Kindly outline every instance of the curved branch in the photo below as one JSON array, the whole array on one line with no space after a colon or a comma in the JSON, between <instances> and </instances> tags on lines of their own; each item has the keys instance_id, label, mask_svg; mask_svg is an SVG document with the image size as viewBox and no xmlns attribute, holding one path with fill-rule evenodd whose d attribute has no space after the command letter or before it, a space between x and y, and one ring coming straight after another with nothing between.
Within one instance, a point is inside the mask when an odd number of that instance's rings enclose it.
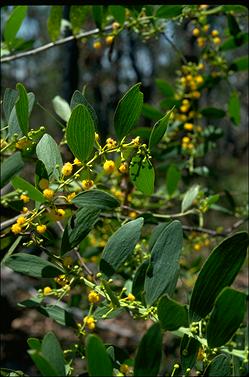
<instances>
[{"instance_id":1,"label":"curved branch","mask_svg":"<svg viewBox=\"0 0 249 377\"><path fill-rule=\"evenodd\" d=\"M94 35L100 33L101 31L101 30L97 28L92 30L85 32L80 33L76 35L71 35L67 37L61 39L54 42L51 42L42 46L23 52L12 55L9 55L1 58L0 62L2 63L6 63L12 61L25 57L37 54L38 53L45 51L53 47L65 44L73 40L76 40ZM112 25L110 25L104 28L102 31L105 32L111 31L113 29Z\"/></svg>"}]
</instances>

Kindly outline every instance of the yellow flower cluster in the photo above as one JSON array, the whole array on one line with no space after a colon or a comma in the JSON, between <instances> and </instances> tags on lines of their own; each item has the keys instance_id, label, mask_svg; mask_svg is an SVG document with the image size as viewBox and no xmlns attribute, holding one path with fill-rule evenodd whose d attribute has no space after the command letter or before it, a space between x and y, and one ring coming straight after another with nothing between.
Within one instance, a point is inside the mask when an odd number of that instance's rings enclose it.
<instances>
[{"instance_id":1,"label":"yellow flower cluster","mask_svg":"<svg viewBox=\"0 0 249 377\"><path fill-rule=\"evenodd\" d=\"M106 160L103 166L104 171L108 174L112 174L110 173L114 172L115 168L115 164L113 160Z\"/></svg>"},{"instance_id":2,"label":"yellow flower cluster","mask_svg":"<svg viewBox=\"0 0 249 377\"><path fill-rule=\"evenodd\" d=\"M12 225L11 230L14 234L18 234L21 233L22 229L22 228L26 223L27 221L25 217L24 216L20 216L16 221L16 223Z\"/></svg>"},{"instance_id":3,"label":"yellow flower cluster","mask_svg":"<svg viewBox=\"0 0 249 377\"><path fill-rule=\"evenodd\" d=\"M68 162L64 164L61 170L62 175L66 176L70 176L72 173L73 169L73 165L69 162Z\"/></svg>"},{"instance_id":4,"label":"yellow flower cluster","mask_svg":"<svg viewBox=\"0 0 249 377\"><path fill-rule=\"evenodd\" d=\"M192 143L190 138L186 136L182 138L182 148L185 149L193 149L194 147L193 143Z\"/></svg>"},{"instance_id":5,"label":"yellow flower cluster","mask_svg":"<svg viewBox=\"0 0 249 377\"><path fill-rule=\"evenodd\" d=\"M125 162L123 162L119 167L119 172L123 174L127 173L128 171L128 164Z\"/></svg>"},{"instance_id":6,"label":"yellow flower cluster","mask_svg":"<svg viewBox=\"0 0 249 377\"><path fill-rule=\"evenodd\" d=\"M86 179L82 181L82 185L83 189L88 190L93 187L94 183L94 181L90 179Z\"/></svg>"},{"instance_id":7,"label":"yellow flower cluster","mask_svg":"<svg viewBox=\"0 0 249 377\"><path fill-rule=\"evenodd\" d=\"M50 294L52 291L51 287L48 286L43 289L43 294L46 295Z\"/></svg>"},{"instance_id":8,"label":"yellow flower cluster","mask_svg":"<svg viewBox=\"0 0 249 377\"><path fill-rule=\"evenodd\" d=\"M136 298L135 297L132 293L129 293L127 297L128 300L133 302L133 300L134 302Z\"/></svg>"},{"instance_id":9,"label":"yellow flower cluster","mask_svg":"<svg viewBox=\"0 0 249 377\"><path fill-rule=\"evenodd\" d=\"M100 301L100 297L99 294L94 291L91 291L88 295L88 300L91 304L95 304L99 302Z\"/></svg>"},{"instance_id":10,"label":"yellow flower cluster","mask_svg":"<svg viewBox=\"0 0 249 377\"><path fill-rule=\"evenodd\" d=\"M44 190L43 189L43 194L46 199L48 200L52 200L54 196L54 190L53 190L49 188L48 188Z\"/></svg>"},{"instance_id":11,"label":"yellow flower cluster","mask_svg":"<svg viewBox=\"0 0 249 377\"><path fill-rule=\"evenodd\" d=\"M116 147L117 145L117 141L115 141L115 140L111 138L107 138L106 141L106 145L107 149L111 149Z\"/></svg>"},{"instance_id":12,"label":"yellow flower cluster","mask_svg":"<svg viewBox=\"0 0 249 377\"><path fill-rule=\"evenodd\" d=\"M47 226L43 224L42 225L38 225L36 228L36 231L40 234L44 234L46 232L47 228Z\"/></svg>"},{"instance_id":13,"label":"yellow flower cluster","mask_svg":"<svg viewBox=\"0 0 249 377\"><path fill-rule=\"evenodd\" d=\"M65 275L63 274L61 275L60 275L54 279L59 285L64 286L68 283L68 281Z\"/></svg>"},{"instance_id":14,"label":"yellow flower cluster","mask_svg":"<svg viewBox=\"0 0 249 377\"><path fill-rule=\"evenodd\" d=\"M87 316L85 317L84 317L83 321L89 330L94 330L96 326L95 324L96 322L93 316Z\"/></svg>"},{"instance_id":15,"label":"yellow flower cluster","mask_svg":"<svg viewBox=\"0 0 249 377\"><path fill-rule=\"evenodd\" d=\"M77 193L73 192L69 194L68 194L66 198L69 203L73 200L76 195L76 194Z\"/></svg>"},{"instance_id":16,"label":"yellow flower cluster","mask_svg":"<svg viewBox=\"0 0 249 377\"><path fill-rule=\"evenodd\" d=\"M21 199L24 203L28 203L30 200L29 196L24 194L23 193L20 197L20 201Z\"/></svg>"}]
</instances>

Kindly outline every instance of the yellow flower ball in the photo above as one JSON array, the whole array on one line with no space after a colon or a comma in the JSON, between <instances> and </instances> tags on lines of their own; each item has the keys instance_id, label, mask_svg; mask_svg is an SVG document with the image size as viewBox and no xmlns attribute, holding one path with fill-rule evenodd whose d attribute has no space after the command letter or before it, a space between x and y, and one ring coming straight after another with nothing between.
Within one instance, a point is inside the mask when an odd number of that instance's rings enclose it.
<instances>
[{"instance_id":1,"label":"yellow flower ball","mask_svg":"<svg viewBox=\"0 0 249 377\"><path fill-rule=\"evenodd\" d=\"M106 160L103 166L104 171L109 174L113 172L114 172L115 168L115 164L113 160Z\"/></svg>"},{"instance_id":2,"label":"yellow flower ball","mask_svg":"<svg viewBox=\"0 0 249 377\"><path fill-rule=\"evenodd\" d=\"M106 141L106 145L108 149L111 149L116 147L117 146L117 142L113 139L111 138L107 138Z\"/></svg>"},{"instance_id":3,"label":"yellow flower ball","mask_svg":"<svg viewBox=\"0 0 249 377\"><path fill-rule=\"evenodd\" d=\"M93 48L95 49L99 49L103 46L102 45L100 41L95 41L93 44Z\"/></svg>"},{"instance_id":4,"label":"yellow flower ball","mask_svg":"<svg viewBox=\"0 0 249 377\"><path fill-rule=\"evenodd\" d=\"M128 300L131 301L135 301L136 298L135 297L132 293L129 293L127 297Z\"/></svg>"},{"instance_id":5,"label":"yellow flower ball","mask_svg":"<svg viewBox=\"0 0 249 377\"><path fill-rule=\"evenodd\" d=\"M137 218L138 214L137 216L137 212L133 211L130 211L129 213L129 217L133 219Z\"/></svg>"},{"instance_id":6,"label":"yellow flower ball","mask_svg":"<svg viewBox=\"0 0 249 377\"><path fill-rule=\"evenodd\" d=\"M52 291L51 287L48 286L43 289L43 294L46 295L47 295L52 292Z\"/></svg>"},{"instance_id":7,"label":"yellow flower ball","mask_svg":"<svg viewBox=\"0 0 249 377\"><path fill-rule=\"evenodd\" d=\"M211 25L207 24L203 26L203 30L204 32L208 32L208 31L210 27L210 26Z\"/></svg>"},{"instance_id":8,"label":"yellow flower ball","mask_svg":"<svg viewBox=\"0 0 249 377\"><path fill-rule=\"evenodd\" d=\"M82 181L82 185L83 189L87 190L93 187L94 183L94 181L90 179L86 179Z\"/></svg>"},{"instance_id":9,"label":"yellow flower ball","mask_svg":"<svg viewBox=\"0 0 249 377\"><path fill-rule=\"evenodd\" d=\"M120 368L120 372L124 374L125 376L129 371L129 366L126 364L121 364Z\"/></svg>"},{"instance_id":10,"label":"yellow flower ball","mask_svg":"<svg viewBox=\"0 0 249 377\"><path fill-rule=\"evenodd\" d=\"M51 200L54 196L54 190L48 188L44 190L43 189L43 194L46 199Z\"/></svg>"},{"instance_id":11,"label":"yellow flower ball","mask_svg":"<svg viewBox=\"0 0 249 377\"><path fill-rule=\"evenodd\" d=\"M186 144L190 142L190 138L186 136L187 137L183 137L182 140L183 143Z\"/></svg>"},{"instance_id":12,"label":"yellow flower ball","mask_svg":"<svg viewBox=\"0 0 249 377\"><path fill-rule=\"evenodd\" d=\"M190 101L187 99L183 99L182 104L186 106L189 106L190 105Z\"/></svg>"},{"instance_id":13,"label":"yellow flower ball","mask_svg":"<svg viewBox=\"0 0 249 377\"><path fill-rule=\"evenodd\" d=\"M195 99L201 98L200 97L201 95L199 91L194 91L191 93L191 97Z\"/></svg>"},{"instance_id":14,"label":"yellow flower ball","mask_svg":"<svg viewBox=\"0 0 249 377\"><path fill-rule=\"evenodd\" d=\"M205 42L206 42L205 38L200 37L198 38L197 39L197 43L199 47L204 47L205 46Z\"/></svg>"},{"instance_id":15,"label":"yellow flower ball","mask_svg":"<svg viewBox=\"0 0 249 377\"><path fill-rule=\"evenodd\" d=\"M74 164L77 165L81 165L81 161L77 158L74 159Z\"/></svg>"},{"instance_id":16,"label":"yellow flower ball","mask_svg":"<svg viewBox=\"0 0 249 377\"><path fill-rule=\"evenodd\" d=\"M61 170L61 173L65 176L70 176L72 173L73 169L73 165L69 162L68 162L64 164Z\"/></svg>"},{"instance_id":17,"label":"yellow flower ball","mask_svg":"<svg viewBox=\"0 0 249 377\"><path fill-rule=\"evenodd\" d=\"M105 41L107 45L111 45L113 43L114 37L115 36L109 35L111 36L107 36L105 39Z\"/></svg>"},{"instance_id":18,"label":"yellow flower ball","mask_svg":"<svg viewBox=\"0 0 249 377\"><path fill-rule=\"evenodd\" d=\"M39 225L36 227L36 231L40 234L42 234L46 232L47 228L47 226L43 224L44 225Z\"/></svg>"},{"instance_id":19,"label":"yellow flower ball","mask_svg":"<svg viewBox=\"0 0 249 377\"><path fill-rule=\"evenodd\" d=\"M132 143L137 147L141 144L141 141L139 136L138 136L134 139L132 139Z\"/></svg>"},{"instance_id":20,"label":"yellow flower ball","mask_svg":"<svg viewBox=\"0 0 249 377\"><path fill-rule=\"evenodd\" d=\"M121 172L123 174L128 172L128 164L126 162L122 163L119 167L120 174Z\"/></svg>"},{"instance_id":21,"label":"yellow flower ball","mask_svg":"<svg viewBox=\"0 0 249 377\"><path fill-rule=\"evenodd\" d=\"M116 29L120 28L120 24L117 22L113 22L112 25L113 30L118 30Z\"/></svg>"},{"instance_id":22,"label":"yellow flower ball","mask_svg":"<svg viewBox=\"0 0 249 377\"><path fill-rule=\"evenodd\" d=\"M203 84L204 80L202 76L201 75L197 75L195 78L196 83L199 85Z\"/></svg>"},{"instance_id":23,"label":"yellow flower ball","mask_svg":"<svg viewBox=\"0 0 249 377\"><path fill-rule=\"evenodd\" d=\"M29 196L24 194L23 193L20 197L20 198L24 203L28 203L30 200Z\"/></svg>"},{"instance_id":24,"label":"yellow flower ball","mask_svg":"<svg viewBox=\"0 0 249 377\"><path fill-rule=\"evenodd\" d=\"M181 106L180 107L180 111L184 113L188 112L189 108L189 106L183 105Z\"/></svg>"},{"instance_id":25,"label":"yellow flower ball","mask_svg":"<svg viewBox=\"0 0 249 377\"><path fill-rule=\"evenodd\" d=\"M194 130L193 129L193 124L191 123L185 123L184 125L184 129L190 131Z\"/></svg>"},{"instance_id":26,"label":"yellow flower ball","mask_svg":"<svg viewBox=\"0 0 249 377\"><path fill-rule=\"evenodd\" d=\"M99 294L94 291L91 291L88 295L88 301L92 304L98 303L100 301L100 297Z\"/></svg>"},{"instance_id":27,"label":"yellow flower ball","mask_svg":"<svg viewBox=\"0 0 249 377\"><path fill-rule=\"evenodd\" d=\"M26 220L27 219L23 216L21 216L17 219L16 223L20 225L21 225L25 224Z\"/></svg>"},{"instance_id":28,"label":"yellow flower ball","mask_svg":"<svg viewBox=\"0 0 249 377\"><path fill-rule=\"evenodd\" d=\"M65 215L65 210L61 208L60 208L56 210L57 214L62 217L66 216Z\"/></svg>"},{"instance_id":29,"label":"yellow flower ball","mask_svg":"<svg viewBox=\"0 0 249 377\"><path fill-rule=\"evenodd\" d=\"M66 197L68 202L71 202L72 200L76 195L76 193L74 192L71 193L66 196L68 197Z\"/></svg>"},{"instance_id":30,"label":"yellow flower ball","mask_svg":"<svg viewBox=\"0 0 249 377\"><path fill-rule=\"evenodd\" d=\"M197 243L194 245L194 250L196 251L200 251L201 247L201 244Z\"/></svg>"},{"instance_id":31,"label":"yellow flower ball","mask_svg":"<svg viewBox=\"0 0 249 377\"><path fill-rule=\"evenodd\" d=\"M25 214L29 211L27 207L23 207L21 213Z\"/></svg>"},{"instance_id":32,"label":"yellow flower ball","mask_svg":"<svg viewBox=\"0 0 249 377\"><path fill-rule=\"evenodd\" d=\"M214 30L213 29L211 33L212 37L217 37L219 35L219 31L215 29Z\"/></svg>"},{"instance_id":33,"label":"yellow flower ball","mask_svg":"<svg viewBox=\"0 0 249 377\"><path fill-rule=\"evenodd\" d=\"M192 32L192 35L196 37L198 37L200 34L200 30L198 28L194 28Z\"/></svg>"},{"instance_id":34,"label":"yellow flower ball","mask_svg":"<svg viewBox=\"0 0 249 377\"><path fill-rule=\"evenodd\" d=\"M12 225L11 230L14 234L19 234L22 230L21 226L17 223L16 223Z\"/></svg>"},{"instance_id":35,"label":"yellow flower ball","mask_svg":"<svg viewBox=\"0 0 249 377\"><path fill-rule=\"evenodd\" d=\"M95 317L89 316L85 316L87 317L84 317L83 321L86 325L89 328L87 329L93 330L95 327L95 322L96 322L94 318Z\"/></svg>"},{"instance_id":36,"label":"yellow flower ball","mask_svg":"<svg viewBox=\"0 0 249 377\"><path fill-rule=\"evenodd\" d=\"M219 37L215 37L214 39L213 37L213 42L215 45L219 45L221 43L221 39Z\"/></svg>"}]
</instances>

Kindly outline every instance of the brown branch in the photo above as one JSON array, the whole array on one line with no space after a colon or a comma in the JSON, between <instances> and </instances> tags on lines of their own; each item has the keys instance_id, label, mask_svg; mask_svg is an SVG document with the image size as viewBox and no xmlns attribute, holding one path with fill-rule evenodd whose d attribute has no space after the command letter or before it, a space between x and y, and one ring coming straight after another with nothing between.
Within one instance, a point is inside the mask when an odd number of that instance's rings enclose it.
<instances>
[{"instance_id":1,"label":"brown branch","mask_svg":"<svg viewBox=\"0 0 249 377\"><path fill-rule=\"evenodd\" d=\"M101 32L101 30L97 28L92 30L85 32L80 33L76 35L71 35L67 37L61 39L54 42L51 42L42 46L23 52L11 55L6 56L1 58L0 62L2 63L6 63L12 61L25 57L37 54L38 53L45 51L53 47L65 44L73 40L77 40L83 38L95 35ZM103 32L107 32L112 30L113 28L111 24L103 29Z\"/></svg>"}]
</instances>

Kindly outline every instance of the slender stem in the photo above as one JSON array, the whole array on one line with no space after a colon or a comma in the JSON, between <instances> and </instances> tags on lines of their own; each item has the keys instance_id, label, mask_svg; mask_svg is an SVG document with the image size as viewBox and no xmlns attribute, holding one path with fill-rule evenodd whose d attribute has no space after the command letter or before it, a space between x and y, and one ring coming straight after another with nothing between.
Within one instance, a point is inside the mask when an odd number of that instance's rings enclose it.
<instances>
[{"instance_id":1,"label":"slender stem","mask_svg":"<svg viewBox=\"0 0 249 377\"><path fill-rule=\"evenodd\" d=\"M38 102L37 101L37 105L43 110L52 118L59 124L62 129L65 127L58 119L45 108Z\"/></svg>"}]
</instances>

